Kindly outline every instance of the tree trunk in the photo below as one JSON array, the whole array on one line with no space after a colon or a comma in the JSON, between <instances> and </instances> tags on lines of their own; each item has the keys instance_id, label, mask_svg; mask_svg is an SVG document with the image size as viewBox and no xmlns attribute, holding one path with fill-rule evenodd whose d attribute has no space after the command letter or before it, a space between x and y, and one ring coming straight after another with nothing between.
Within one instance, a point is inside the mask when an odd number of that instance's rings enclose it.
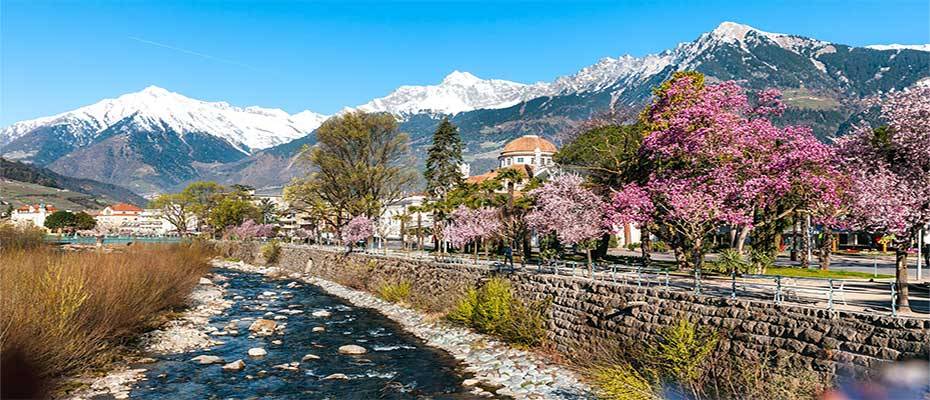
<instances>
[{"instance_id":1,"label":"tree trunk","mask_svg":"<svg viewBox=\"0 0 930 400\"><path fill-rule=\"evenodd\" d=\"M588 266L589 273L589 277L593 279L594 278L593 271L592 254L591 249L586 247L587 262Z\"/></svg>"},{"instance_id":2,"label":"tree trunk","mask_svg":"<svg viewBox=\"0 0 930 400\"><path fill-rule=\"evenodd\" d=\"M834 235L835 235L831 229L824 227L823 236L822 242L820 243L818 255L819 255L820 269L823 271L829 271L830 261L833 243L835 239Z\"/></svg>"},{"instance_id":3,"label":"tree trunk","mask_svg":"<svg viewBox=\"0 0 930 400\"><path fill-rule=\"evenodd\" d=\"M792 223L792 236L790 256L790 260L793 262L798 260L798 226L797 222L796 217Z\"/></svg>"},{"instance_id":4,"label":"tree trunk","mask_svg":"<svg viewBox=\"0 0 930 400\"><path fill-rule=\"evenodd\" d=\"M811 249L810 231L811 227L809 223L809 219L805 216L803 216L802 230L803 240L801 241L802 245L801 252L801 266L804 268L808 268L810 264L810 260L808 256L808 250Z\"/></svg>"},{"instance_id":5,"label":"tree trunk","mask_svg":"<svg viewBox=\"0 0 930 400\"><path fill-rule=\"evenodd\" d=\"M641 230L641 244L640 244L643 263L643 267L649 267L651 263L651 235L650 230L645 225Z\"/></svg>"},{"instance_id":6,"label":"tree trunk","mask_svg":"<svg viewBox=\"0 0 930 400\"><path fill-rule=\"evenodd\" d=\"M695 240L693 246L691 250L691 254L693 262L694 270L694 285L696 289L697 293L701 294L701 269L704 256L703 251L703 240L699 238L700 239Z\"/></svg>"},{"instance_id":7,"label":"tree trunk","mask_svg":"<svg viewBox=\"0 0 930 400\"><path fill-rule=\"evenodd\" d=\"M532 254L532 249L530 237L530 233L529 229L524 229L523 232L522 245L521 245L523 253L523 257L521 257L521 267L525 267L527 261L531 258Z\"/></svg>"},{"instance_id":8,"label":"tree trunk","mask_svg":"<svg viewBox=\"0 0 930 400\"><path fill-rule=\"evenodd\" d=\"M896 243L895 251L896 261L896 281L897 303L897 310L903 312L910 312L908 293L907 250L908 246L907 242Z\"/></svg>"},{"instance_id":9,"label":"tree trunk","mask_svg":"<svg viewBox=\"0 0 930 400\"><path fill-rule=\"evenodd\" d=\"M478 253L479 243L478 241L474 241L473 243L474 259L476 265L478 262Z\"/></svg>"},{"instance_id":10,"label":"tree trunk","mask_svg":"<svg viewBox=\"0 0 930 400\"><path fill-rule=\"evenodd\" d=\"M736 247L735 245L737 251L740 255L744 254L745 243L751 230L750 226L743 226L740 230L737 238ZM755 244L755 239L754 242Z\"/></svg>"},{"instance_id":11,"label":"tree trunk","mask_svg":"<svg viewBox=\"0 0 930 400\"><path fill-rule=\"evenodd\" d=\"M606 257L609 250L609 246L611 234L606 233L597 241L597 245L592 256L597 259L601 259Z\"/></svg>"}]
</instances>

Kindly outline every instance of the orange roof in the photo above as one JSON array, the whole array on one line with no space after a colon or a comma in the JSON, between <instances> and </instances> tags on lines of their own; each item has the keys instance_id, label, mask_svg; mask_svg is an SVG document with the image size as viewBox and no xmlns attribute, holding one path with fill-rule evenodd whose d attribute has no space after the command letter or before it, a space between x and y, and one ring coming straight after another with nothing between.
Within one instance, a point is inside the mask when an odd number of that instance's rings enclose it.
<instances>
[{"instance_id":1,"label":"orange roof","mask_svg":"<svg viewBox=\"0 0 930 400\"><path fill-rule=\"evenodd\" d=\"M112 210L117 211L128 211L141 212L144 210L134 205L133 205L125 203L118 203L109 206Z\"/></svg>"},{"instance_id":2,"label":"orange roof","mask_svg":"<svg viewBox=\"0 0 930 400\"><path fill-rule=\"evenodd\" d=\"M537 147L543 152L554 153L558 151L557 147L551 142L536 135L525 135L506 144L501 154L506 155L507 153L522 152L534 152Z\"/></svg>"},{"instance_id":3,"label":"orange roof","mask_svg":"<svg viewBox=\"0 0 930 400\"><path fill-rule=\"evenodd\" d=\"M24 212L30 212L31 209L38 210L42 209L40 204L36 204L34 205L25 205L18 208L17 211ZM51 205L45 205L45 208L47 212L54 212L59 210L55 207Z\"/></svg>"},{"instance_id":4,"label":"orange roof","mask_svg":"<svg viewBox=\"0 0 930 400\"><path fill-rule=\"evenodd\" d=\"M515 169L521 173L524 177L528 177L532 176L532 168L530 165L520 164L504 167L496 170L492 170L484 174L468 177L466 180L466 182L474 184L478 184L484 181L496 178L498 174L502 171L506 169Z\"/></svg>"}]
</instances>

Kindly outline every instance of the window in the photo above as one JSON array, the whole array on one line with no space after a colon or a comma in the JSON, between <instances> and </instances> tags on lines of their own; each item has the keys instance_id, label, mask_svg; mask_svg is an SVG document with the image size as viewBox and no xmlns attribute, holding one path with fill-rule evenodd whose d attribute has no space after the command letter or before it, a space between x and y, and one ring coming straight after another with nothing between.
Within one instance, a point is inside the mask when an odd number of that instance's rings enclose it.
<instances>
[{"instance_id":1,"label":"window","mask_svg":"<svg viewBox=\"0 0 930 400\"><path fill-rule=\"evenodd\" d=\"M517 163L522 163L520 164L524 163L524 158L522 157L518 157L516 160Z\"/></svg>"}]
</instances>

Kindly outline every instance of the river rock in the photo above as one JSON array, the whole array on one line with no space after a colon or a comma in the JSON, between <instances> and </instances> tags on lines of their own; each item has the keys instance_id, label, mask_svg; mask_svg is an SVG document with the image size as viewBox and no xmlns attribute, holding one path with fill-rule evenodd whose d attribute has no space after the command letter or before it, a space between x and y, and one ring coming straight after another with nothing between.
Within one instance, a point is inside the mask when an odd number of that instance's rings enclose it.
<instances>
[{"instance_id":1,"label":"river rock","mask_svg":"<svg viewBox=\"0 0 930 400\"><path fill-rule=\"evenodd\" d=\"M335 373L322 378L324 380L347 380L349 379L347 375L340 373Z\"/></svg>"},{"instance_id":2,"label":"river rock","mask_svg":"<svg viewBox=\"0 0 930 400\"><path fill-rule=\"evenodd\" d=\"M478 384L480 382L476 379L465 379L462 383L463 386L473 386Z\"/></svg>"},{"instance_id":3,"label":"river rock","mask_svg":"<svg viewBox=\"0 0 930 400\"><path fill-rule=\"evenodd\" d=\"M213 283L211 280L204 277L201 277L199 280L199 284L202 285L212 285Z\"/></svg>"},{"instance_id":4,"label":"river rock","mask_svg":"<svg viewBox=\"0 0 930 400\"><path fill-rule=\"evenodd\" d=\"M331 315L332 314L328 311L324 310L316 310L318 311L314 311L311 315L314 317L330 317Z\"/></svg>"},{"instance_id":5,"label":"river rock","mask_svg":"<svg viewBox=\"0 0 930 400\"><path fill-rule=\"evenodd\" d=\"M320 357L316 355L312 354L306 354L306 355L302 357L301 361L303 362L320 359Z\"/></svg>"},{"instance_id":6,"label":"river rock","mask_svg":"<svg viewBox=\"0 0 930 400\"><path fill-rule=\"evenodd\" d=\"M277 324L275 321L271 320L261 319L257 319L250 325L249 330L253 332L259 332L266 331L271 332L276 328Z\"/></svg>"},{"instance_id":7,"label":"river rock","mask_svg":"<svg viewBox=\"0 0 930 400\"><path fill-rule=\"evenodd\" d=\"M317 326L312 328L312 332L321 332L325 331L325 328L321 326Z\"/></svg>"},{"instance_id":8,"label":"river rock","mask_svg":"<svg viewBox=\"0 0 930 400\"><path fill-rule=\"evenodd\" d=\"M356 345L343 345L338 348L338 351L340 354L355 355L365 354L368 351L364 347Z\"/></svg>"},{"instance_id":9,"label":"river rock","mask_svg":"<svg viewBox=\"0 0 930 400\"><path fill-rule=\"evenodd\" d=\"M193 358L190 360L196 362L202 365L205 365L225 362L221 357L210 355L201 355Z\"/></svg>"},{"instance_id":10,"label":"river rock","mask_svg":"<svg viewBox=\"0 0 930 400\"><path fill-rule=\"evenodd\" d=\"M252 348L248 350L248 355L251 357L262 357L266 355L267 355L267 351L265 349L261 348Z\"/></svg>"},{"instance_id":11,"label":"river rock","mask_svg":"<svg viewBox=\"0 0 930 400\"><path fill-rule=\"evenodd\" d=\"M222 369L224 370L231 371L235 371L242 370L245 366L245 364L243 360L240 359L233 362L223 365Z\"/></svg>"},{"instance_id":12,"label":"river rock","mask_svg":"<svg viewBox=\"0 0 930 400\"><path fill-rule=\"evenodd\" d=\"M272 340L272 342L271 343L275 345L280 345L284 342L281 340L279 340L275 339L277 340Z\"/></svg>"}]
</instances>

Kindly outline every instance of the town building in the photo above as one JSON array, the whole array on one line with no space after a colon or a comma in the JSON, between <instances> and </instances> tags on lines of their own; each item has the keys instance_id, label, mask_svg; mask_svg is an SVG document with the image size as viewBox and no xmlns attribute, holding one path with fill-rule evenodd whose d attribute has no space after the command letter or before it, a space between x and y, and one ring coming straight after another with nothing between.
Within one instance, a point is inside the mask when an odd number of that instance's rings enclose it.
<instances>
[{"instance_id":1,"label":"town building","mask_svg":"<svg viewBox=\"0 0 930 400\"><path fill-rule=\"evenodd\" d=\"M121 228L137 226L142 217L143 209L134 205L123 203L117 203L106 207L95 216L97 223L97 229L104 232L119 233Z\"/></svg>"},{"instance_id":2,"label":"town building","mask_svg":"<svg viewBox=\"0 0 930 400\"><path fill-rule=\"evenodd\" d=\"M17 208L12 211L10 218L13 223L28 225L30 224L41 228L45 228L45 221L47 217L58 210L56 207L42 203L43 204L25 205Z\"/></svg>"},{"instance_id":3,"label":"town building","mask_svg":"<svg viewBox=\"0 0 930 400\"><path fill-rule=\"evenodd\" d=\"M376 234L378 238L383 238L389 241L403 239L408 243L415 243L417 239L416 232L419 226L424 244L432 242L432 237L429 233L432 228L433 221L431 212L419 211L415 209L427 203L427 196L422 193L407 196L385 207L379 219ZM402 225L404 230L406 234L402 236Z\"/></svg>"},{"instance_id":4,"label":"town building","mask_svg":"<svg viewBox=\"0 0 930 400\"><path fill-rule=\"evenodd\" d=\"M558 149L553 143L537 135L525 135L510 142L505 145L498 157L498 168L481 175L471 176L466 179L467 183L478 184L496 178L501 172L507 169L516 169L524 178L519 182L515 182L514 189L520 192L530 178L537 178L544 179L553 173L557 167L552 158L557 153ZM506 191L510 182L504 182L500 191Z\"/></svg>"}]
</instances>

